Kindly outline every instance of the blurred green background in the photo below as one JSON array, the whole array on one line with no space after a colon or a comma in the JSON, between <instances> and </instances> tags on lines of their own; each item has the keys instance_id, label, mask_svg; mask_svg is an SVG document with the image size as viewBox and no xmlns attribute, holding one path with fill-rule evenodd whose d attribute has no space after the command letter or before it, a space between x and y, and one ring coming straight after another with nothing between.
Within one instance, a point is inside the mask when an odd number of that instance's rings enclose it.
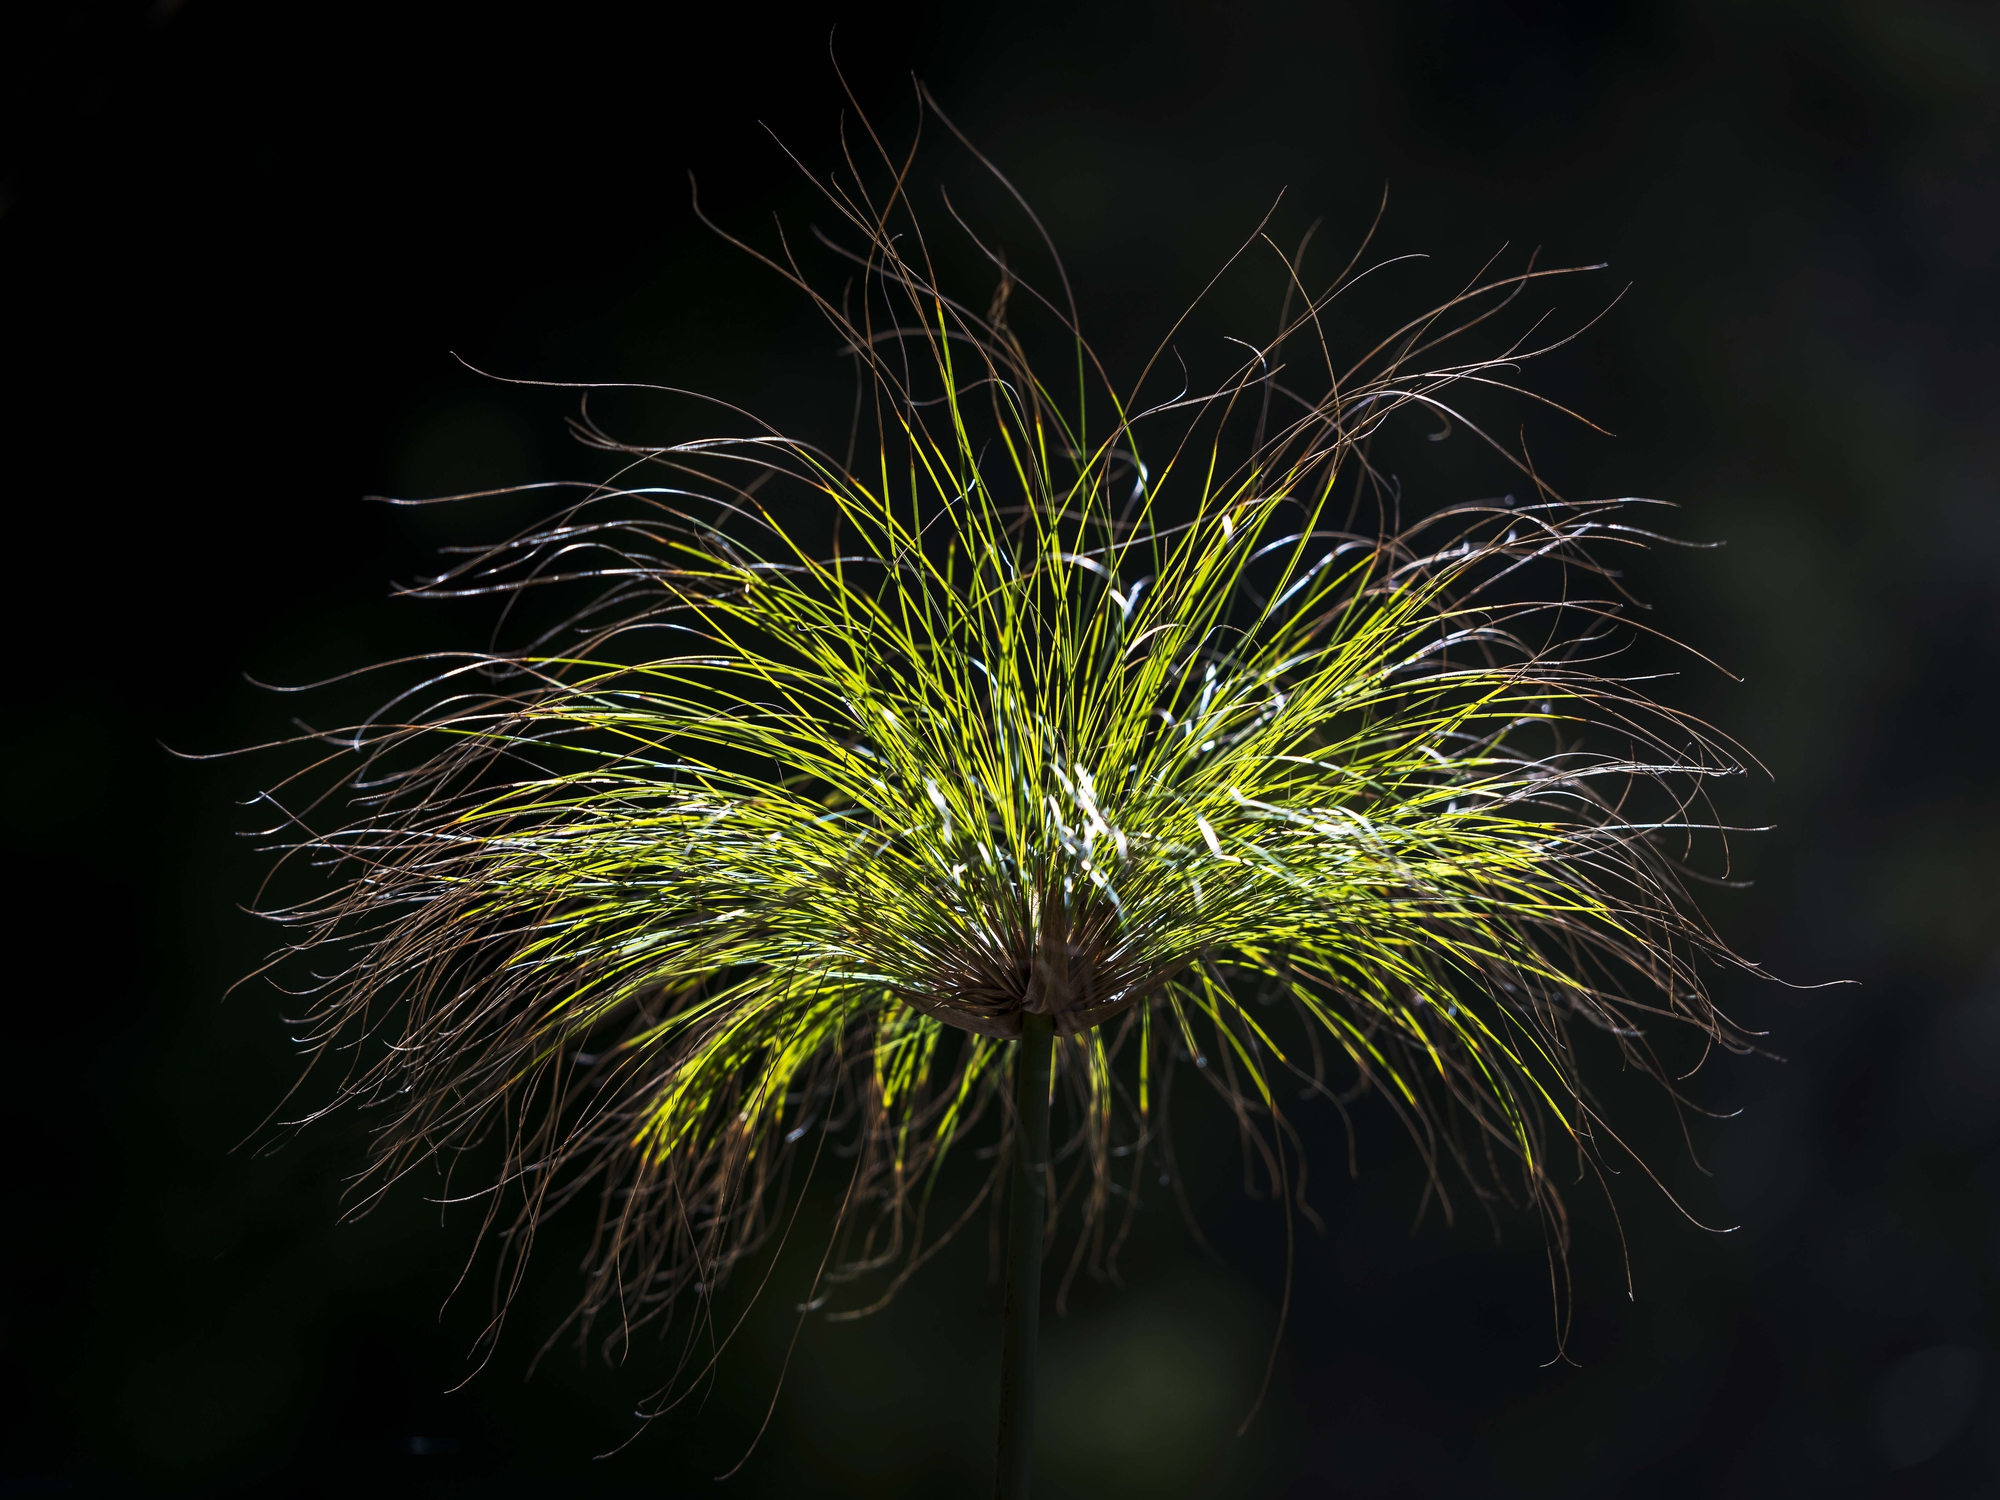
<instances>
[{"instance_id":1,"label":"blurred green background","mask_svg":"<svg viewBox=\"0 0 2000 1500\"><path fill-rule=\"evenodd\" d=\"M453 538L496 535L525 517L520 501L440 517L360 500L596 472L562 431L570 399L474 375L699 385L785 419L845 401L842 370L808 308L692 221L687 171L717 218L752 237L825 217L759 122L825 170L842 106L828 35L860 103L889 131L908 128L913 70L1038 206L1069 258L1093 337L1127 372L1279 193L1281 241L1323 215L1327 243L1350 247L1390 189L1382 250L1434 256L1380 307L1457 285L1500 248L1611 265L1572 311L1624 300L1536 380L1618 434L1539 437L1536 456L1567 492L1672 498L1681 535L1728 542L1645 571L1656 619L1744 677L1688 673L1665 691L1739 735L1772 769L1729 809L1775 830L1740 849L1754 886L1713 907L1734 945L1808 991L1727 978L1722 996L1785 1060L1714 1059L1692 1087L1718 1113L1686 1146L1649 1124L1650 1157L1707 1233L1631 1171L1618 1186L1636 1299L1607 1212L1579 1190L1573 1364L1557 1363L1542 1239L1528 1219L1411 1227L1419 1178L1392 1120L1360 1110L1361 1177L1348 1181L1337 1123L1307 1114L1325 1236L1304 1233L1270 1402L1239 1439L1277 1322L1284 1240L1275 1209L1244 1199L1229 1127L1185 1091L1184 1173L1212 1258L1162 1201L1141 1218L1121 1289L1080 1281L1069 1316L1046 1323L1046 1496L2000 1495L2000 721L1999 11L1974 3L1794 3L1016 4L1002 9L156 4L18 6L0 23L4 424L14 711L4 742L15 967L8 986L0 1494L703 1494L771 1426L726 1493L961 1494L986 1487L999 1307L979 1232L937 1259L880 1318L806 1328L771 1407L808 1263L784 1259L710 1390L618 1451L661 1371L532 1352L571 1304L575 1246L552 1236L493 1365L461 1386L486 1302L479 1276L440 1314L474 1227L408 1191L356 1225L335 1222L364 1124L332 1123L270 1155L240 1149L294 1076L280 998L254 985L222 998L271 936L243 913L261 866L244 838L259 762L173 760L337 717L341 698L278 699L243 680L296 682L413 647L475 638L481 617L384 597ZM1185 336L1212 356L1233 304Z\"/></svg>"}]
</instances>

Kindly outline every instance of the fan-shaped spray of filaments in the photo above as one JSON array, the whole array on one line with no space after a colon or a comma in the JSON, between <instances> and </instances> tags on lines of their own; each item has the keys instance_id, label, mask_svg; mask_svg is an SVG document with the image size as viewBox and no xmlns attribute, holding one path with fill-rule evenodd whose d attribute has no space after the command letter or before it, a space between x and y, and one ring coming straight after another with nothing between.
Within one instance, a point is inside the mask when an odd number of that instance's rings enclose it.
<instances>
[{"instance_id":1,"label":"fan-shaped spray of filaments","mask_svg":"<svg viewBox=\"0 0 2000 1500\"><path fill-rule=\"evenodd\" d=\"M616 439L584 413L578 432L629 463L528 535L468 554L416 593L587 598L524 647L446 659L333 748L339 785L286 820L291 851L326 866L329 894L272 912L294 930L287 952L336 970L307 991L306 1045L343 1068L335 1103L365 1105L376 1126L366 1196L420 1163L480 1161L492 1175L454 1185L502 1236L495 1329L542 1222L576 1198L597 1213L577 1327L616 1350L687 1295L707 1296L781 1227L811 1150L833 1140L846 1185L825 1281L904 1276L972 1209L929 1212L947 1158L1013 1130L1007 1087L1025 1014L1052 1017L1068 1135L1051 1196L1081 1227L1069 1268L1108 1261L1157 1167L1173 1075L1189 1065L1224 1097L1275 1187L1289 1191L1287 1098L1372 1091L1403 1120L1448 1211L1458 1192L1530 1203L1563 1245L1559 1160L1591 1166L1609 1135L1580 1074L1573 1032L1595 1031L1672 1090L1648 1037L1661 1021L1744 1046L1706 997L1702 961L1727 955L1686 898L1679 861L1706 827L1705 783L1740 768L1728 743L1609 672L1622 597L1600 554L1653 541L1632 501L1565 503L1522 467L1524 499L1460 505L1399 525L1370 452L1385 423L1451 413L1454 387L1507 385L1528 348L1454 362L1451 351L1540 272L1485 280L1340 366L1321 325L1354 269L1309 295L1301 262L1252 239L1293 285L1279 333L1216 390L1135 408L1101 376L1064 295L1045 301L958 222L948 232L987 257L991 302L954 297L904 189L904 162L877 197L856 177L825 185L855 268L847 298L820 294L787 249L768 262L815 299L864 379L855 450L841 457L771 429L645 447ZM1037 374L1015 321L1031 313L1064 332L1061 381Z\"/></svg>"}]
</instances>

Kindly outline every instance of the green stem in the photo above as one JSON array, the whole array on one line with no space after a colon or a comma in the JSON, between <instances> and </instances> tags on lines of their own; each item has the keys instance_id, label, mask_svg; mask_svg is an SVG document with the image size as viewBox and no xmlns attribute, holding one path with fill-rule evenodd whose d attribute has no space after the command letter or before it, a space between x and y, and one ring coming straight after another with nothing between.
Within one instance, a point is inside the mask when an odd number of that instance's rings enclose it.
<instances>
[{"instance_id":1,"label":"green stem","mask_svg":"<svg viewBox=\"0 0 2000 1500\"><path fill-rule=\"evenodd\" d=\"M1017 1134L1007 1232L1006 1279L995 1500L1026 1500L1030 1493L1035 1415L1035 1372L1046 1203L1046 1170L1049 1153L1050 1084L1055 1026L1051 1015L1024 1014L1015 1070Z\"/></svg>"}]
</instances>

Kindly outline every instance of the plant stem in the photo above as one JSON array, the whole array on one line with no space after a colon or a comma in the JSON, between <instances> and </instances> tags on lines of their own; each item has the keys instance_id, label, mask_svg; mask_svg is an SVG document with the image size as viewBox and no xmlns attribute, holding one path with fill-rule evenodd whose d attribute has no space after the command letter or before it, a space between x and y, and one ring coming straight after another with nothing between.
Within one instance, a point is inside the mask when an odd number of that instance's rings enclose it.
<instances>
[{"instance_id":1,"label":"plant stem","mask_svg":"<svg viewBox=\"0 0 2000 1500\"><path fill-rule=\"evenodd\" d=\"M1035 1372L1046 1203L1046 1170L1049 1153L1050 1082L1055 1026L1051 1015L1024 1014L1015 1070L1017 1136L1007 1234L1006 1279L995 1500L1026 1500L1030 1493L1035 1417Z\"/></svg>"}]
</instances>

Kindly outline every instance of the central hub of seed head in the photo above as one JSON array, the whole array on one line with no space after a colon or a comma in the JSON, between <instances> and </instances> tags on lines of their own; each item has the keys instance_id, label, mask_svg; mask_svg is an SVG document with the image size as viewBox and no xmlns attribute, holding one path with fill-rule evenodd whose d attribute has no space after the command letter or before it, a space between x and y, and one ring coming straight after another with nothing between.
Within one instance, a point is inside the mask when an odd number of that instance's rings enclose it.
<instances>
[{"instance_id":1,"label":"central hub of seed head","mask_svg":"<svg viewBox=\"0 0 2000 1500\"><path fill-rule=\"evenodd\" d=\"M958 1029L1002 1040L1019 1039L1025 1014L1049 1015L1062 1036L1076 1035L1115 1018L1162 985L1184 966L1185 960L1163 964L1136 958L1128 949L1086 938L1034 943L1025 953L999 954L968 944L941 963L931 984L898 992L912 1007Z\"/></svg>"}]
</instances>

